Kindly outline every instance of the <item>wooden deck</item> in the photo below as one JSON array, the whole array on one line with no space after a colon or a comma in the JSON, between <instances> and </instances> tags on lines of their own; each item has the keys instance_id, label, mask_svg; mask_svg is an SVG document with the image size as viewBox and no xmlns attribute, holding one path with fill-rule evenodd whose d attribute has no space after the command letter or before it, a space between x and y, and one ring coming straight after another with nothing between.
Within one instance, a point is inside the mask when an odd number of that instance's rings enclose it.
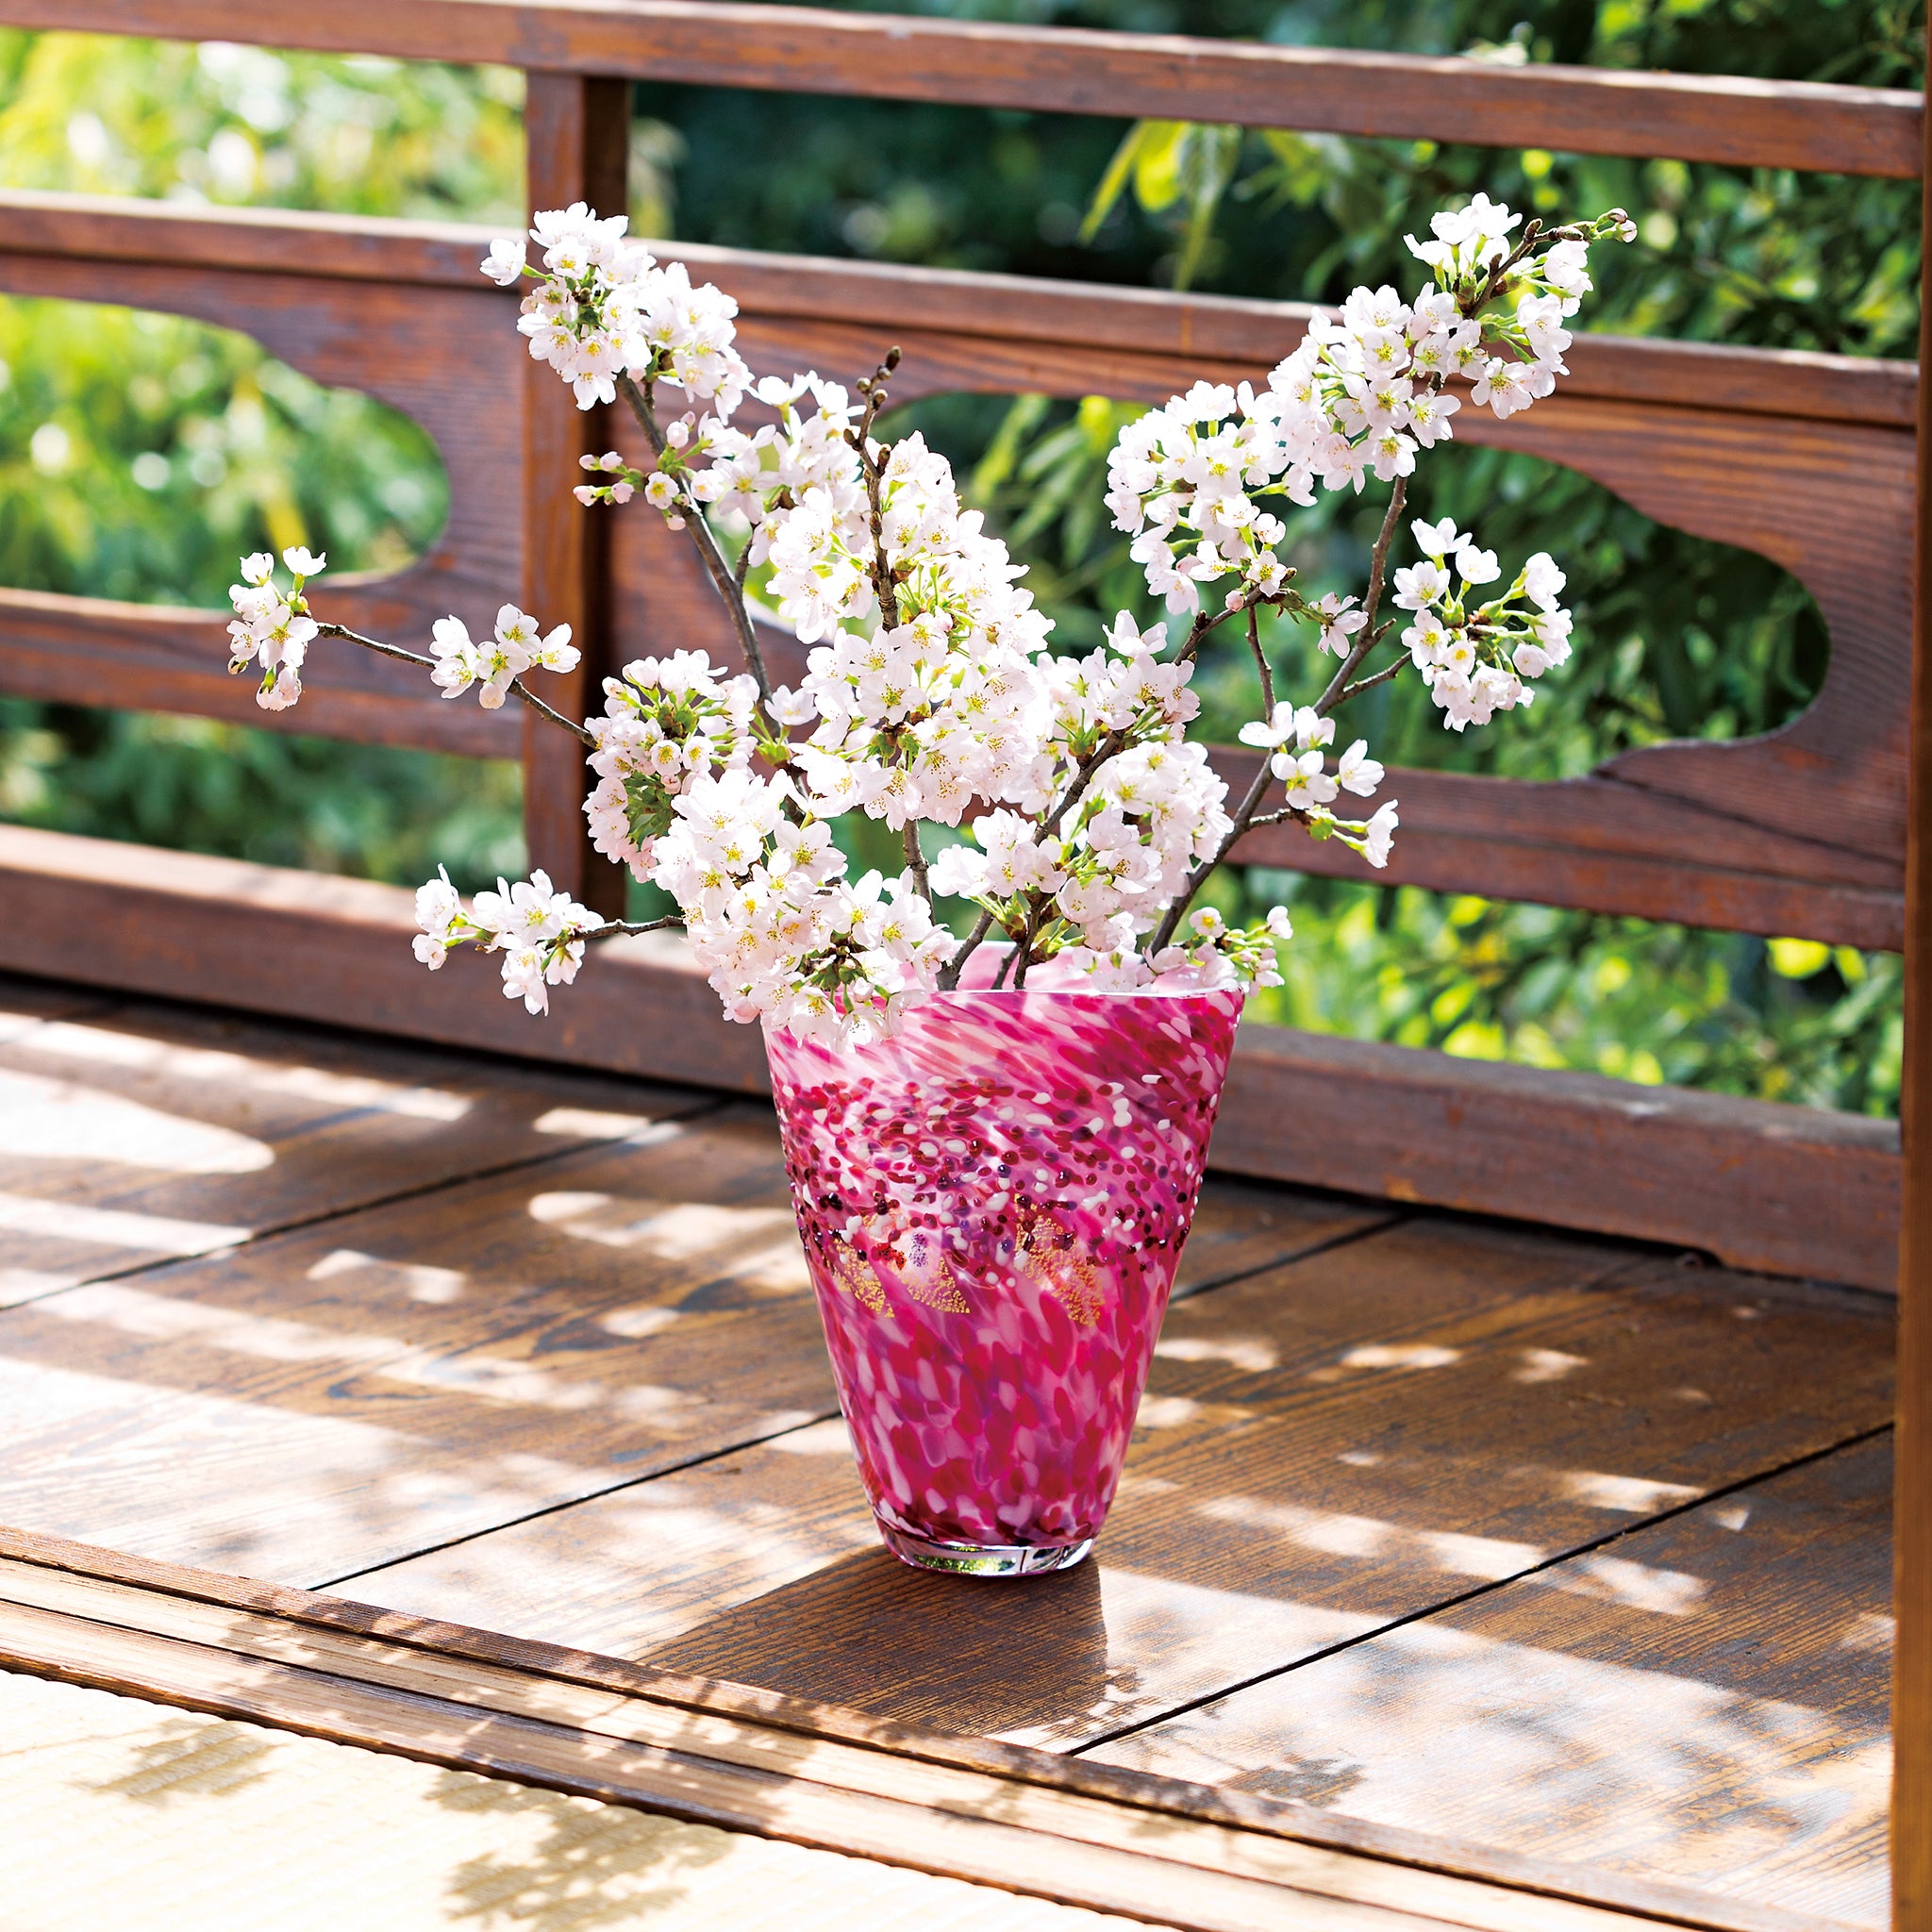
<instances>
[{"instance_id":1,"label":"wooden deck","mask_svg":"<svg viewBox=\"0 0 1932 1932\"><path fill-rule=\"evenodd\" d=\"M1874 1293L1739 1274L1656 1249L1262 1186L1210 1185L1162 1338L1121 1498L1094 1559L1068 1575L998 1586L912 1574L876 1546L841 1433L768 1108L751 1102L13 983L0 989L0 1661L680 1811L1178 1924L1608 1926L1613 1913L1752 1931L1886 1922L1892 1302ZM893 1809L956 1823L916 1850ZM787 1777L812 1795L789 1811L765 1788Z\"/></svg>"}]
</instances>

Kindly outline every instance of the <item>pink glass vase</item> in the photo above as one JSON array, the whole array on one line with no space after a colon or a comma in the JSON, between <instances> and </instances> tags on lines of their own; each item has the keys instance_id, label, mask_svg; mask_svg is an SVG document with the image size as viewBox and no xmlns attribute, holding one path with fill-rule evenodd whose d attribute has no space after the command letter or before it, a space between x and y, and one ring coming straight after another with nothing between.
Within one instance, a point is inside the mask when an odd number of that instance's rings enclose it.
<instances>
[{"instance_id":1,"label":"pink glass vase","mask_svg":"<svg viewBox=\"0 0 1932 1932\"><path fill-rule=\"evenodd\" d=\"M1241 1003L1236 991L1127 996L1029 991L941 993L911 1011L900 1036L847 1054L768 1029L767 1049L796 1216L859 1470L885 1543L919 1567L1005 1576L1067 1568L1086 1556L1111 1503L1198 1189Z\"/></svg>"}]
</instances>

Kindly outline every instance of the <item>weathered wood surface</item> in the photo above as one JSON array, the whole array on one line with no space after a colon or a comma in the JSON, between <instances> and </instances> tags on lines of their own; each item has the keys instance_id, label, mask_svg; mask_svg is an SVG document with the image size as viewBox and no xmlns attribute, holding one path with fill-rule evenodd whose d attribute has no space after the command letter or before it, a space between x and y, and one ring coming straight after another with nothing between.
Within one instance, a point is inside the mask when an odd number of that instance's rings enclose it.
<instances>
[{"instance_id":1,"label":"weathered wood surface","mask_svg":"<svg viewBox=\"0 0 1932 1932\"><path fill-rule=\"evenodd\" d=\"M1399 1827L1486 1843L1575 1867L1609 1867L1875 1929L1888 1924L1885 1847L1890 1758L1888 1714L1892 1631L1889 1542L1891 1458L1890 1434L1736 1491L1444 1612L1382 1635L1099 1750L1120 1765L1262 1792Z\"/></svg>"},{"instance_id":2,"label":"weathered wood surface","mask_svg":"<svg viewBox=\"0 0 1932 1932\"><path fill-rule=\"evenodd\" d=\"M915 1734L889 1735L836 1713L663 1678L470 1631L369 1613L355 1606L0 1530L0 1657L15 1667L390 1751L962 1876L1191 1927L1257 1929L1289 1920L1332 1932L1401 1932L1446 1924L1495 1932L1607 1932L1636 1920L1529 1889L1506 1890L1299 1838L1286 1807L1248 1804L1250 1828L1230 1828L1215 1817L1216 1794L1092 1768L1080 1776L1028 1753L960 1748ZM1628 1889L1638 1906L1700 1924L1696 1899Z\"/></svg>"},{"instance_id":3,"label":"weathered wood surface","mask_svg":"<svg viewBox=\"0 0 1932 1932\"><path fill-rule=\"evenodd\" d=\"M652 244L665 258L684 261L694 278L725 283L753 320L849 324L868 329L1048 344L1065 352L1116 350L1179 368L1183 359L1266 368L1293 351L1305 331L1311 305L656 241ZM477 266L491 239L508 227L263 208L224 208L0 188L0 249L62 261L175 264L316 280L454 289L516 299L482 286ZM1916 365L1906 361L1583 333L1566 355L1565 394L1633 399L1912 429L1916 419Z\"/></svg>"},{"instance_id":4,"label":"weathered wood surface","mask_svg":"<svg viewBox=\"0 0 1932 1932\"><path fill-rule=\"evenodd\" d=\"M1905 1133L1904 1208L1900 1247L1900 1379L1895 1568L1896 1657L1892 1712L1897 1749L1892 1841L1894 1922L1899 1932L1927 1932L1932 1926L1932 396L1921 394L1915 530L1915 649L1910 708L1910 767L1907 897L1907 944L1902 1101ZM1922 242L1932 242L1932 199L1923 206Z\"/></svg>"},{"instance_id":5,"label":"weathered wood surface","mask_svg":"<svg viewBox=\"0 0 1932 1932\"><path fill-rule=\"evenodd\" d=\"M473 1059L185 1010L52 995L44 986L19 981L0 990L0 1307L79 1282L242 1243L258 1234L489 1171L528 1165L714 1105L708 1097L617 1080L591 1081L532 1068L481 1067Z\"/></svg>"},{"instance_id":6,"label":"weathered wood surface","mask_svg":"<svg viewBox=\"0 0 1932 1932\"><path fill-rule=\"evenodd\" d=\"M1122 1497L1093 1562L1036 1591L970 1592L903 1571L874 1545L841 1429L824 1425L353 1581L354 1594L401 1608L863 1708L903 1723L1074 1749L1389 1624L1583 1545L1763 1467L1883 1422L1889 1413L1885 1321L1859 1299L1641 1263L1582 1244L1416 1223L1179 1304L1168 1319Z\"/></svg>"},{"instance_id":7,"label":"weathered wood surface","mask_svg":"<svg viewBox=\"0 0 1932 1932\"><path fill-rule=\"evenodd\" d=\"M622 662L610 630L608 516L588 515L570 492L584 480L578 458L609 447L609 411L602 407L584 411L548 366L521 354L524 438L522 454L524 592L521 603L545 629L568 624L581 658L574 672L541 677L543 698L566 717L578 718L602 710L602 683ZM629 88L620 81L553 74L529 75L525 104L526 200L535 210L586 203L594 208L628 207ZM545 871L555 886L607 918L623 916L627 874L594 853L582 808L587 783L583 745L532 711L523 714L524 824L529 865Z\"/></svg>"},{"instance_id":8,"label":"weathered wood surface","mask_svg":"<svg viewBox=\"0 0 1932 1932\"><path fill-rule=\"evenodd\" d=\"M792 1729L858 1742L953 1733L922 1757L1695 1922L1791 1932L1783 1896L1755 1882L1701 1902L1670 1848L1620 1871L1410 1822L1356 1818L1241 1783L1213 1797L1066 1755L1143 1734L1159 1735L1205 1703L1325 1667L1322 1655L1577 1555L1628 1608L1662 1587L1598 1547L1623 1529L1883 1425L1890 1416L1890 1303L1657 1259L1643 1251L1271 1191L1212 1188L1170 1313L1126 1479L1098 1557L1088 1568L1023 1591L967 1590L892 1566L874 1541L832 1407L828 1377L764 1109L730 1108L669 1123L587 1119L570 1076L547 1075L575 1129L630 1138L475 1179L431 1182L403 1200L320 1219L226 1253L62 1291L0 1313L0 1519L225 1569L343 1587L394 1613L343 1611L358 1627L421 1629L411 1612L504 1631L493 1658L604 1655L580 1668L600 1685L641 1657L638 1677L719 1712L766 1712ZM0 1022L0 1066L45 1029L132 1029L124 1016L70 1011L58 994ZM1773 1821L1783 1883L1805 1876L1803 1833ZM142 1077L242 1081L228 1062L150 1066ZM613 1083L583 1082L580 1100L605 1101ZM173 1102L178 1090L148 1083L134 1091Z\"/></svg>"},{"instance_id":9,"label":"weathered wood surface","mask_svg":"<svg viewBox=\"0 0 1932 1932\"><path fill-rule=\"evenodd\" d=\"M1414 1224L1181 1305L1167 1324L1124 1488L1097 1560L1014 1604L906 1582L881 1551L848 1557L700 1624L646 1654L662 1668L754 1683L936 1728L1076 1750L1212 1693L1210 1684L1245 1681L1605 1537L1647 1515L1890 1420L1890 1325L1805 1295L1741 1301L1738 1279L1688 1280L1674 1270L1591 1282L1609 1257L1582 1247Z\"/></svg>"},{"instance_id":10,"label":"weathered wood surface","mask_svg":"<svg viewBox=\"0 0 1932 1932\"><path fill-rule=\"evenodd\" d=\"M1844 1280L1890 1291L1895 1283L1898 1169L1896 1127L1882 1121L1576 1074L1450 1059L1437 1053L1250 1027L1241 1040L1211 1160L1222 1172L1372 1192L1706 1248L1735 1265ZM0 926L0 970L52 972L78 984L130 985L165 996L194 998L217 983L236 1004L539 1058L748 1092L767 1091L763 1048L756 1029L727 1024L680 941L664 934L609 943L541 1022L503 999L493 961L459 954L432 977L412 958L413 900L405 890L181 854L147 853L139 881L129 881L122 845L0 826L0 881L19 917ZM245 954L258 970L237 980L227 964ZM1586 1150L1565 1165L1565 1136L1580 1136ZM1480 1161L1455 1158L1465 1139L1482 1146Z\"/></svg>"},{"instance_id":11,"label":"weathered wood surface","mask_svg":"<svg viewBox=\"0 0 1932 1932\"><path fill-rule=\"evenodd\" d=\"M0 1313L1 1408L8 1417L0 1517L151 1555L312 1584L829 1415L835 1403L770 1118L743 1111L644 1129L635 1141L330 1220L224 1255L52 1294Z\"/></svg>"},{"instance_id":12,"label":"weathered wood surface","mask_svg":"<svg viewBox=\"0 0 1932 1932\"><path fill-rule=\"evenodd\" d=\"M1234 1171L1652 1239L1713 1253L1736 1266L1837 1279L1890 1292L1896 1281L1900 1171L1895 1123L1684 1090L1634 1084L1250 1024L1241 1030L1211 1157Z\"/></svg>"},{"instance_id":13,"label":"weathered wood surface","mask_svg":"<svg viewBox=\"0 0 1932 1932\"><path fill-rule=\"evenodd\" d=\"M679 0L338 0L325 8L240 4L242 0L8 0L0 15L9 25L243 42L694 83L1120 117L1189 118L1385 138L1401 137L1910 177L1922 169L1920 96L1896 90L1541 65L1515 69L1464 58L1379 54L1191 38Z\"/></svg>"},{"instance_id":14,"label":"weathered wood surface","mask_svg":"<svg viewBox=\"0 0 1932 1932\"><path fill-rule=\"evenodd\" d=\"M0 291L114 302L190 316L244 332L319 382L362 390L414 418L434 440L449 477L449 517L423 558L402 574L373 578L325 577L325 616L366 633L426 651L432 622L454 609L474 624L521 594L519 343L494 290L359 286L343 291L321 277L287 277L166 261L113 267L0 250ZM6 590L0 591L0 679L11 693L60 701L193 711L266 726L482 755L515 756L521 741L518 717L441 700L422 671L341 643L319 642L301 708L275 715L257 708L251 679L226 675L226 614Z\"/></svg>"}]
</instances>

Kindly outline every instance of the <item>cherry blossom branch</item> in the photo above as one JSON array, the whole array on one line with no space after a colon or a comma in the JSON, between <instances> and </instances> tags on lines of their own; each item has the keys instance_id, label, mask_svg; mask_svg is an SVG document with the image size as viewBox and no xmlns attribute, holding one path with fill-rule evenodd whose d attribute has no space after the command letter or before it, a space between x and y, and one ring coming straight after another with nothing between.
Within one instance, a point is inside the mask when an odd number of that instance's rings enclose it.
<instances>
[{"instance_id":1,"label":"cherry blossom branch","mask_svg":"<svg viewBox=\"0 0 1932 1932\"><path fill-rule=\"evenodd\" d=\"M930 891L927 867L919 840L917 819L908 817L902 830L902 842L907 864L913 876L916 889L921 897L930 903Z\"/></svg>"},{"instance_id":2,"label":"cherry blossom branch","mask_svg":"<svg viewBox=\"0 0 1932 1932\"><path fill-rule=\"evenodd\" d=\"M990 910L984 909L951 961L942 970L938 980L939 990L948 991L956 990L966 960L989 936L994 923L994 914Z\"/></svg>"},{"instance_id":3,"label":"cherry blossom branch","mask_svg":"<svg viewBox=\"0 0 1932 1932\"><path fill-rule=\"evenodd\" d=\"M872 454L872 429L889 393L883 385L900 364L902 352L898 345L891 346L871 378L861 379L856 387L867 400L858 432L846 431L856 450L867 497L872 548L869 572L882 625L892 628L897 621L897 591L886 561L883 536L882 481L885 463Z\"/></svg>"},{"instance_id":4,"label":"cherry blossom branch","mask_svg":"<svg viewBox=\"0 0 1932 1932\"><path fill-rule=\"evenodd\" d=\"M1359 679L1345 688L1337 698L1337 708L1366 691L1399 675L1408 663L1407 658L1399 658L1390 665L1367 677Z\"/></svg>"},{"instance_id":5,"label":"cherry blossom branch","mask_svg":"<svg viewBox=\"0 0 1932 1932\"><path fill-rule=\"evenodd\" d=\"M762 700L771 698L772 689L752 617L743 596L742 578L725 560L700 506L683 519L700 557L730 615L739 641ZM644 433L655 456L661 458L667 446L649 394L627 374L620 374L615 381Z\"/></svg>"},{"instance_id":6,"label":"cherry blossom branch","mask_svg":"<svg viewBox=\"0 0 1932 1932\"><path fill-rule=\"evenodd\" d=\"M638 922L617 920L607 922L593 928L576 930L570 936L587 941L597 941L619 936L633 936L669 929L683 930L685 923L682 914L668 914L653 920Z\"/></svg>"},{"instance_id":7,"label":"cherry blossom branch","mask_svg":"<svg viewBox=\"0 0 1932 1932\"><path fill-rule=\"evenodd\" d=\"M317 634L343 639L381 655L434 671L438 667L436 659L371 639L336 623L317 623ZM583 724L574 723L529 691L519 676L510 680L508 691L539 714L594 748L597 740Z\"/></svg>"},{"instance_id":8,"label":"cherry blossom branch","mask_svg":"<svg viewBox=\"0 0 1932 1932\"><path fill-rule=\"evenodd\" d=\"M1181 892L1174 900L1145 949L1150 958L1169 944L1198 891L1207 878L1251 826L1256 810L1273 780L1271 763L1265 757L1248 791L1231 822L1229 830L1210 858L1198 861L1189 874Z\"/></svg>"},{"instance_id":9,"label":"cherry blossom branch","mask_svg":"<svg viewBox=\"0 0 1932 1932\"><path fill-rule=\"evenodd\" d=\"M1247 632L1249 646L1257 666L1262 696L1262 714L1264 718L1273 717L1274 701L1272 671L1258 636L1258 608L1250 603L1247 612Z\"/></svg>"},{"instance_id":10,"label":"cherry blossom branch","mask_svg":"<svg viewBox=\"0 0 1932 1932\"><path fill-rule=\"evenodd\" d=\"M1318 717L1326 717L1341 702L1354 675L1382 637L1375 628L1375 619L1384 587L1387 559L1393 535L1407 502L1407 477L1397 476L1373 552L1371 573L1363 608L1364 622L1359 641L1346 656L1313 708Z\"/></svg>"}]
</instances>

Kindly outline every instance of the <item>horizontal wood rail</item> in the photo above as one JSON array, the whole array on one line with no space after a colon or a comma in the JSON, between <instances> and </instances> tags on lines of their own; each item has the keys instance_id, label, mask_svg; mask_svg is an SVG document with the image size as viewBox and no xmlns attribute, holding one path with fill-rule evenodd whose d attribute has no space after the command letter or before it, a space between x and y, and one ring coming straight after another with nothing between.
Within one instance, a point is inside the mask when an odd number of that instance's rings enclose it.
<instances>
[{"instance_id":1,"label":"horizontal wood rail","mask_svg":"<svg viewBox=\"0 0 1932 1932\"><path fill-rule=\"evenodd\" d=\"M1565 393L1507 425L1467 408L1463 436L1573 462L1664 521L1760 550L1796 572L1824 602L1835 642L1826 691L1804 719L1765 740L1638 751L1591 777L1542 786L1407 770L1391 781L1408 824L1387 880L1874 947L1901 944L1903 711L1908 586L1898 561L1908 536L1915 373L1912 365L1604 337L1579 340ZM517 592L525 541L512 393L527 359L505 322L508 297L475 274L489 229L258 211L184 212L169 206L0 192L0 289L147 303L243 326L319 379L362 385L425 421L443 451L453 487L450 525L421 563L395 578L329 584L330 608L352 625L419 641L443 609L486 610ZM1257 379L1302 339L1307 307L665 245L740 297L743 339L758 366L854 374L895 339L907 349L900 395L970 388L1161 399L1199 375ZM518 720L439 700L409 669L342 649L319 661L300 712L266 718L224 669L222 617L0 591L0 678L22 694L211 713L280 727L503 757L521 750ZM614 661L671 642L735 648L709 588L652 518L614 519ZM1353 877L1370 874L1347 850L1275 829L1244 844L1243 859ZM360 330L380 325L387 348L380 367L366 368Z\"/></svg>"},{"instance_id":2,"label":"horizontal wood rail","mask_svg":"<svg viewBox=\"0 0 1932 1932\"><path fill-rule=\"evenodd\" d=\"M1117 117L1181 118L1377 138L1405 138L1902 177L1921 170L1921 96L1907 92L1745 78L1548 66L1509 67L1469 58L1394 55L1156 35L1024 26L701 0L331 0L327 6L250 5L242 0L9 0L4 16L15 25L245 42L460 62L491 62L595 75Z\"/></svg>"},{"instance_id":3,"label":"horizontal wood rail","mask_svg":"<svg viewBox=\"0 0 1932 1932\"><path fill-rule=\"evenodd\" d=\"M1245 1026L1210 1158L1216 1169L1637 1237L1708 1252L1731 1265L1893 1289L1898 1217L1898 1132L1893 1123L1677 1090L1454 1059L1441 1054ZM493 961L464 953L432 977L410 956L414 896L404 889L177 853L143 851L136 873L120 843L0 826L0 967L196 1001L216 991L225 1004L499 1052L752 1093L769 1091L758 1032L726 1022L680 940L662 935L610 942L541 1023L503 996Z\"/></svg>"}]
</instances>

